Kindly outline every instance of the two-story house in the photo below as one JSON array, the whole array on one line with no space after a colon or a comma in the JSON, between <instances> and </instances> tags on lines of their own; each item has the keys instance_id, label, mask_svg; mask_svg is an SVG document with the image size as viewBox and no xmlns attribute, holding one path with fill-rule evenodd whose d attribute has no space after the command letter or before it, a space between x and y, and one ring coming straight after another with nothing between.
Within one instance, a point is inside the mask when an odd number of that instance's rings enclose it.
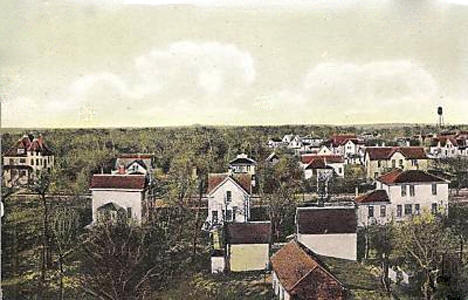
<instances>
[{"instance_id":1,"label":"two-story house","mask_svg":"<svg viewBox=\"0 0 468 300\"><path fill-rule=\"evenodd\" d=\"M376 223L379 224L384 224L393 219L397 221L406 219L423 211L448 214L448 182L445 180L420 170L402 170L396 169L377 178L377 189L364 195L358 196L355 200L358 207L359 226L363 226Z\"/></svg>"},{"instance_id":2,"label":"two-story house","mask_svg":"<svg viewBox=\"0 0 468 300\"><path fill-rule=\"evenodd\" d=\"M251 176L248 174L238 174L221 173L217 174L209 174L208 179L208 187L207 191L208 205L208 215L203 229L209 230L219 225L222 225L224 221L229 222L247 222L249 218L250 206L250 200L252 192Z\"/></svg>"},{"instance_id":3,"label":"two-story house","mask_svg":"<svg viewBox=\"0 0 468 300\"><path fill-rule=\"evenodd\" d=\"M467 148L468 148L468 144L465 137L461 135L452 135L448 136L440 136L433 138L431 143L429 152L434 156L438 158L446 158L463 157L467 157L468 153Z\"/></svg>"},{"instance_id":4,"label":"two-story house","mask_svg":"<svg viewBox=\"0 0 468 300\"><path fill-rule=\"evenodd\" d=\"M369 179L374 179L387 172L392 169L398 168L404 170L422 170L426 171L428 168L430 159L427 155L423 147L367 147L365 150L364 164L366 169L366 177Z\"/></svg>"},{"instance_id":5,"label":"two-story house","mask_svg":"<svg viewBox=\"0 0 468 300\"><path fill-rule=\"evenodd\" d=\"M4 178L6 186L11 186L15 184L24 185L29 183L35 180L42 170L50 171L54 167L55 161L54 154L46 144L41 134L35 138L32 136L25 135L20 139L4 154L3 161Z\"/></svg>"},{"instance_id":6,"label":"two-story house","mask_svg":"<svg viewBox=\"0 0 468 300\"><path fill-rule=\"evenodd\" d=\"M126 218L141 223L147 210L147 178L143 175L98 174L94 174L91 180L90 189L92 196L92 225L102 219L107 219Z\"/></svg>"}]
</instances>

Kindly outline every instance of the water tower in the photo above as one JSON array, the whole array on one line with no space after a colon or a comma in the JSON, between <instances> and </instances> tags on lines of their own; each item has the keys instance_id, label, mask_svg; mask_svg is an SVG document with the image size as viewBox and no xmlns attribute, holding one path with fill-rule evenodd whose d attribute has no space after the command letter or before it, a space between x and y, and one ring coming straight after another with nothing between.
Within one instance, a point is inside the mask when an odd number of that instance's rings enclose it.
<instances>
[{"instance_id":1,"label":"water tower","mask_svg":"<svg viewBox=\"0 0 468 300\"><path fill-rule=\"evenodd\" d=\"M439 127L442 127L444 125L443 114L443 110L442 106L439 106L437 109L437 113L439 117Z\"/></svg>"}]
</instances>

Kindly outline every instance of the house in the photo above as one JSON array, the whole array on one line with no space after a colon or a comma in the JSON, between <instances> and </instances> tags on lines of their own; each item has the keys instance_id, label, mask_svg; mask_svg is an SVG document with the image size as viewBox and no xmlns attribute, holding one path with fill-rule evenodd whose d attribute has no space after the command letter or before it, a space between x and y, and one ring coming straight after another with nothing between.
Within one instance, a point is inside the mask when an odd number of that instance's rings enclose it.
<instances>
[{"instance_id":1,"label":"house","mask_svg":"<svg viewBox=\"0 0 468 300\"><path fill-rule=\"evenodd\" d=\"M226 252L230 271L234 272L267 270L269 263L269 257L271 237L271 225L269 221L262 222L229 223L226 228L226 240L227 248Z\"/></svg>"},{"instance_id":2,"label":"house","mask_svg":"<svg viewBox=\"0 0 468 300\"><path fill-rule=\"evenodd\" d=\"M282 139L278 138L271 138L268 142L267 144L269 148L277 148L285 144L283 143Z\"/></svg>"},{"instance_id":3,"label":"house","mask_svg":"<svg viewBox=\"0 0 468 300\"><path fill-rule=\"evenodd\" d=\"M303 143L301 137L297 135L296 134L288 144L287 147L289 149L298 150L302 148L303 148Z\"/></svg>"},{"instance_id":4,"label":"house","mask_svg":"<svg viewBox=\"0 0 468 300\"><path fill-rule=\"evenodd\" d=\"M326 164L326 160L325 159L321 157L317 157L317 158L311 160L308 164L304 166L304 177L305 179L309 179L315 176L316 177L324 176L328 178L332 176L335 173L333 167L330 166Z\"/></svg>"},{"instance_id":5,"label":"house","mask_svg":"<svg viewBox=\"0 0 468 300\"><path fill-rule=\"evenodd\" d=\"M321 137L313 136L305 136L301 138L301 139L303 143L306 143L310 145L310 147L321 147L319 146L323 143L323 139Z\"/></svg>"},{"instance_id":6,"label":"house","mask_svg":"<svg viewBox=\"0 0 468 300\"><path fill-rule=\"evenodd\" d=\"M420 170L405 170L395 169L377 178L377 189L366 194L356 197L355 201L358 207L358 220L359 226L363 226L376 223L380 224L384 224L392 220L398 221L407 219L416 214L426 211L434 213L448 213L448 181L445 180Z\"/></svg>"},{"instance_id":7,"label":"house","mask_svg":"<svg viewBox=\"0 0 468 300\"><path fill-rule=\"evenodd\" d=\"M298 207L296 211L296 230L297 240L314 252L321 255L352 260L357 260L357 217L356 210L354 205L342 205L340 206L326 206Z\"/></svg>"},{"instance_id":8,"label":"house","mask_svg":"<svg viewBox=\"0 0 468 300\"><path fill-rule=\"evenodd\" d=\"M219 226L226 222L246 222L249 220L250 204L250 200L252 192L251 176L248 174L240 174L218 173L208 175L208 187L207 191L208 205L208 215L204 227L205 230L210 230Z\"/></svg>"},{"instance_id":9,"label":"house","mask_svg":"<svg viewBox=\"0 0 468 300\"><path fill-rule=\"evenodd\" d=\"M255 173L256 161L250 158L245 154L238 154L237 157L229 162L229 168L233 173L238 174L244 173L246 174L255 175Z\"/></svg>"},{"instance_id":10,"label":"house","mask_svg":"<svg viewBox=\"0 0 468 300\"><path fill-rule=\"evenodd\" d=\"M141 154L135 153L137 154L118 154L115 163L114 169L116 169L111 173L128 174L142 174L147 175L152 173L154 169L154 156L151 154Z\"/></svg>"},{"instance_id":11,"label":"house","mask_svg":"<svg viewBox=\"0 0 468 300\"><path fill-rule=\"evenodd\" d=\"M274 152L272 152L265 160L266 163L272 165L274 165L279 162L279 158L280 159L278 155Z\"/></svg>"},{"instance_id":12,"label":"house","mask_svg":"<svg viewBox=\"0 0 468 300\"><path fill-rule=\"evenodd\" d=\"M390 200L386 191L382 189L377 189L356 197L355 202L357 206L358 220L358 226L366 226L376 224L385 224L389 222L392 217L392 213Z\"/></svg>"},{"instance_id":13,"label":"house","mask_svg":"<svg viewBox=\"0 0 468 300\"><path fill-rule=\"evenodd\" d=\"M347 290L342 282L332 274L324 264L309 251L299 242L293 240L281 248L271 257L272 279L272 284L274 292L280 300L299 299L333 299L335 300L346 299L348 294Z\"/></svg>"},{"instance_id":14,"label":"house","mask_svg":"<svg viewBox=\"0 0 468 300\"><path fill-rule=\"evenodd\" d=\"M399 168L405 170L427 170L429 166L429 162L430 158L427 156L423 147L367 147L365 150L364 164L366 169L366 177L369 179L375 179L389 170L396 168Z\"/></svg>"},{"instance_id":15,"label":"house","mask_svg":"<svg viewBox=\"0 0 468 300\"><path fill-rule=\"evenodd\" d=\"M358 155L360 148L364 147L364 142L355 135L353 134L342 134L340 135L332 135L326 144L330 146L334 154L342 155L342 156L346 157L350 155Z\"/></svg>"},{"instance_id":16,"label":"house","mask_svg":"<svg viewBox=\"0 0 468 300\"><path fill-rule=\"evenodd\" d=\"M468 144L466 138L462 135L450 135L448 136L440 136L433 138L431 143L429 152L434 156L438 158L468 157Z\"/></svg>"},{"instance_id":17,"label":"house","mask_svg":"<svg viewBox=\"0 0 468 300\"><path fill-rule=\"evenodd\" d=\"M143 175L98 174L94 174L91 180L90 189L92 196L92 224L97 223L100 219L109 218L114 219L118 217L127 218L135 221L140 224L147 209L147 199L146 195L147 185L147 178Z\"/></svg>"},{"instance_id":18,"label":"house","mask_svg":"<svg viewBox=\"0 0 468 300\"><path fill-rule=\"evenodd\" d=\"M344 177L344 160L342 156L336 155L328 155L306 154L301 155L301 160L300 165L304 170L304 174L306 179L310 178L314 175L317 175L318 170L322 171L331 168L336 176L340 177Z\"/></svg>"},{"instance_id":19,"label":"house","mask_svg":"<svg viewBox=\"0 0 468 300\"><path fill-rule=\"evenodd\" d=\"M3 156L3 162L4 178L6 186L11 186L15 184L25 185L36 179L42 170L50 171L54 167L55 161L54 154L46 144L41 134L35 138L32 136L25 135L17 141L14 146L9 149Z\"/></svg>"},{"instance_id":20,"label":"house","mask_svg":"<svg viewBox=\"0 0 468 300\"><path fill-rule=\"evenodd\" d=\"M282 142L285 144L289 144L294 138L296 136L292 134L288 134L286 135L282 138Z\"/></svg>"}]
</instances>

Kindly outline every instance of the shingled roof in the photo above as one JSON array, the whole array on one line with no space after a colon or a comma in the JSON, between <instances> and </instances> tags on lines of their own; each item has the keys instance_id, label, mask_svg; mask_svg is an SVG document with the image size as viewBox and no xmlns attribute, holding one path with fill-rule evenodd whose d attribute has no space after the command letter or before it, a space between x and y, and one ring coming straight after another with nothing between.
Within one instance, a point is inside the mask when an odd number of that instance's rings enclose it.
<instances>
[{"instance_id":1,"label":"shingled roof","mask_svg":"<svg viewBox=\"0 0 468 300\"><path fill-rule=\"evenodd\" d=\"M227 228L227 232L228 242L231 244L265 244L270 243L271 235L271 226L270 222L251 222L247 223L232 223L228 224Z\"/></svg>"},{"instance_id":2,"label":"shingled roof","mask_svg":"<svg viewBox=\"0 0 468 300\"><path fill-rule=\"evenodd\" d=\"M419 170L405 170L395 169L377 178L377 180L383 183L388 184L412 183L425 183L438 182L443 183L447 181L423 171Z\"/></svg>"},{"instance_id":3,"label":"shingled roof","mask_svg":"<svg viewBox=\"0 0 468 300\"><path fill-rule=\"evenodd\" d=\"M385 190L374 190L362 195L360 195L355 198L355 202L361 204L365 203L384 202L388 202L390 201L387 193Z\"/></svg>"},{"instance_id":4,"label":"shingled roof","mask_svg":"<svg viewBox=\"0 0 468 300\"><path fill-rule=\"evenodd\" d=\"M9 149L5 154L5 156L27 156L27 151L33 151L40 152L42 155L47 156L53 155L53 153L48 147L45 143L42 136L40 135L36 138L29 137L28 135L25 135L17 141L14 146ZM32 138L32 142L31 139Z\"/></svg>"},{"instance_id":5,"label":"shingled roof","mask_svg":"<svg viewBox=\"0 0 468 300\"><path fill-rule=\"evenodd\" d=\"M399 151L405 158L410 159L426 159L428 158L425 151L423 147L367 147L366 152L369 156L370 160L386 160L390 159L393 154Z\"/></svg>"},{"instance_id":6,"label":"shingled roof","mask_svg":"<svg viewBox=\"0 0 468 300\"><path fill-rule=\"evenodd\" d=\"M298 207L296 211L296 220L298 233L303 234L322 234L345 233L356 233L357 227L357 215L354 207Z\"/></svg>"},{"instance_id":7,"label":"shingled roof","mask_svg":"<svg viewBox=\"0 0 468 300\"><path fill-rule=\"evenodd\" d=\"M90 189L117 189L128 190L126 189L133 190L144 190L146 187L146 177L142 175L126 175L104 174L94 174L91 180Z\"/></svg>"},{"instance_id":8,"label":"shingled roof","mask_svg":"<svg viewBox=\"0 0 468 300\"><path fill-rule=\"evenodd\" d=\"M250 174L238 174L218 173L212 173L208 175L208 185L207 192L208 194L215 190L227 177L229 177L241 187L246 193L251 194L252 186L252 178Z\"/></svg>"},{"instance_id":9,"label":"shingled roof","mask_svg":"<svg viewBox=\"0 0 468 300\"><path fill-rule=\"evenodd\" d=\"M328 271L324 265L296 241L291 241L275 253L270 259L272 267L278 279L283 287L290 295L299 299L341 299L345 298L346 290L344 286L333 274Z\"/></svg>"}]
</instances>

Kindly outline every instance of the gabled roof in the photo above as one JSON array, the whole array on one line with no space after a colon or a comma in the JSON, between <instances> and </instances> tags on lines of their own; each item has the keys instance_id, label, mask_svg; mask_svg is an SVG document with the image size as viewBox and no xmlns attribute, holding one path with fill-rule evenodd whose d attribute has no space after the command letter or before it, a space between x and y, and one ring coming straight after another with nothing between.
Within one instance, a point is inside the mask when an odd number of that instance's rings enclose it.
<instances>
[{"instance_id":1,"label":"gabled roof","mask_svg":"<svg viewBox=\"0 0 468 300\"><path fill-rule=\"evenodd\" d=\"M90 189L111 189L134 190L144 190L147 184L146 177L141 175L127 175L105 174L94 174L91 180Z\"/></svg>"},{"instance_id":2,"label":"gabled roof","mask_svg":"<svg viewBox=\"0 0 468 300\"><path fill-rule=\"evenodd\" d=\"M234 159L229 162L229 165L246 165L244 164L251 165L256 165L256 161L248 157L244 154L240 154Z\"/></svg>"},{"instance_id":3,"label":"gabled roof","mask_svg":"<svg viewBox=\"0 0 468 300\"><path fill-rule=\"evenodd\" d=\"M248 194L251 194L251 189L252 179L251 175L247 174L239 174L217 173L212 173L208 175L208 184L207 193L210 194L216 190L219 186L229 179L235 182L242 190Z\"/></svg>"},{"instance_id":4,"label":"gabled roof","mask_svg":"<svg viewBox=\"0 0 468 300\"><path fill-rule=\"evenodd\" d=\"M359 196L355 198L355 202L359 204L367 203L382 202L388 202L390 201L387 193L385 190L374 190Z\"/></svg>"},{"instance_id":5,"label":"gabled roof","mask_svg":"<svg viewBox=\"0 0 468 300\"><path fill-rule=\"evenodd\" d=\"M271 222L250 222L248 223L231 223L227 225L227 236L229 244L266 244L270 243L271 237Z\"/></svg>"},{"instance_id":6,"label":"gabled roof","mask_svg":"<svg viewBox=\"0 0 468 300\"><path fill-rule=\"evenodd\" d=\"M386 160L390 159L393 154L399 151L405 158L410 159L426 159L428 158L425 151L423 147L366 147L366 155L369 155L370 160Z\"/></svg>"},{"instance_id":7,"label":"gabled roof","mask_svg":"<svg viewBox=\"0 0 468 300\"><path fill-rule=\"evenodd\" d=\"M426 183L435 182L446 183L446 181L440 178L423 171L419 170L408 170L404 171L399 169L395 169L377 178L377 180L383 183L388 184L416 183Z\"/></svg>"},{"instance_id":8,"label":"gabled roof","mask_svg":"<svg viewBox=\"0 0 468 300\"><path fill-rule=\"evenodd\" d=\"M303 234L323 234L346 233L356 233L357 227L357 215L354 207L298 207L296 211L296 220L298 233Z\"/></svg>"},{"instance_id":9,"label":"gabled roof","mask_svg":"<svg viewBox=\"0 0 468 300\"><path fill-rule=\"evenodd\" d=\"M317 299L321 291L313 287L319 287L327 292L327 297L333 297L333 299L343 299L345 289L343 285L334 275L330 273L320 261L313 256L299 243L293 240L284 246L273 255L270 260L273 269L278 279L283 287L291 296L295 296L301 299Z\"/></svg>"},{"instance_id":10,"label":"gabled roof","mask_svg":"<svg viewBox=\"0 0 468 300\"><path fill-rule=\"evenodd\" d=\"M42 136L40 135L36 138L29 137L28 135L25 135L17 141L15 145L8 150L5 154L5 156L26 156L28 151L35 151L40 153L45 156L53 155L53 153L48 147L45 143ZM18 153L18 149L22 149L24 153ZM32 138L32 142L31 139Z\"/></svg>"},{"instance_id":11,"label":"gabled roof","mask_svg":"<svg viewBox=\"0 0 468 300\"><path fill-rule=\"evenodd\" d=\"M144 162L143 160L139 159L131 161L132 162L127 163L125 167L126 169L128 168L135 163L139 165L146 170L147 170L147 166Z\"/></svg>"}]
</instances>

